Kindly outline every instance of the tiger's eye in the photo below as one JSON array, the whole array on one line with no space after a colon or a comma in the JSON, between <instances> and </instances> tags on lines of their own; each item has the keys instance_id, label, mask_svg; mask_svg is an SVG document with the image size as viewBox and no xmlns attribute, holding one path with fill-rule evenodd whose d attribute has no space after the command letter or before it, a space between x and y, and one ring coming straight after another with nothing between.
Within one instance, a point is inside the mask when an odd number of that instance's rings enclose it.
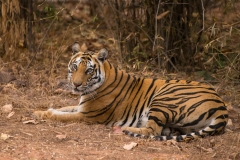
<instances>
[{"instance_id":1,"label":"tiger's eye","mask_svg":"<svg viewBox=\"0 0 240 160\"><path fill-rule=\"evenodd\" d=\"M87 74L89 74L93 72L93 69L92 68L88 68L86 71Z\"/></svg>"},{"instance_id":2,"label":"tiger's eye","mask_svg":"<svg viewBox=\"0 0 240 160\"><path fill-rule=\"evenodd\" d=\"M75 70L77 70L77 65L76 64L72 64L72 68Z\"/></svg>"}]
</instances>

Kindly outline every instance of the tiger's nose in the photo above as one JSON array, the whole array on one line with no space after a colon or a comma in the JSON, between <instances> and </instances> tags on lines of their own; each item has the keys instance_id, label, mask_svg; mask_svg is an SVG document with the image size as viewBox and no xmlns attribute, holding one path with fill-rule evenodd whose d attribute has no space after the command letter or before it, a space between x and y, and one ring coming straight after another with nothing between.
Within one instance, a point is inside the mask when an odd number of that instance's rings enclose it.
<instances>
[{"instance_id":1,"label":"tiger's nose","mask_svg":"<svg viewBox=\"0 0 240 160\"><path fill-rule=\"evenodd\" d=\"M82 85L82 83L73 82L73 85L76 87L78 87Z\"/></svg>"}]
</instances>

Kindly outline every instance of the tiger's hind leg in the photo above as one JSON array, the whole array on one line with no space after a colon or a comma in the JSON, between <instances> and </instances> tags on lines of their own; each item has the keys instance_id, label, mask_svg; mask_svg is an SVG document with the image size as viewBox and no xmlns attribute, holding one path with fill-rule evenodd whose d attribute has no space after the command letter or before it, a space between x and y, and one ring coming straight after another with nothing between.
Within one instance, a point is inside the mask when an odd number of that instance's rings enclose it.
<instances>
[{"instance_id":1,"label":"tiger's hind leg","mask_svg":"<svg viewBox=\"0 0 240 160\"><path fill-rule=\"evenodd\" d=\"M125 134L136 137L143 136L147 137L152 136L157 136L161 135L163 129L166 123L166 119L162 112L162 115L159 111L158 113L154 112L151 113L151 110L150 111L151 114L150 114L148 118L148 123L147 121L146 127L139 128L131 127L122 127L122 130Z\"/></svg>"}]
</instances>

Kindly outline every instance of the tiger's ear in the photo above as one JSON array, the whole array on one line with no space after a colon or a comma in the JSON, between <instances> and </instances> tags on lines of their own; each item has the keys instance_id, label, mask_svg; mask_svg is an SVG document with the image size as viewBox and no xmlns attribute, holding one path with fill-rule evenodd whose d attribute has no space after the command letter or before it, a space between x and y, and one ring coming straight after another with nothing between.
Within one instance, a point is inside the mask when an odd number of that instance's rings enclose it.
<instances>
[{"instance_id":1,"label":"tiger's ear","mask_svg":"<svg viewBox=\"0 0 240 160\"><path fill-rule=\"evenodd\" d=\"M75 42L72 46L72 54L74 55L80 51L80 44L79 46L78 42Z\"/></svg>"},{"instance_id":2,"label":"tiger's ear","mask_svg":"<svg viewBox=\"0 0 240 160\"><path fill-rule=\"evenodd\" d=\"M103 63L105 61L108 55L108 51L104 48L102 49L98 52L98 60L102 61Z\"/></svg>"}]
</instances>

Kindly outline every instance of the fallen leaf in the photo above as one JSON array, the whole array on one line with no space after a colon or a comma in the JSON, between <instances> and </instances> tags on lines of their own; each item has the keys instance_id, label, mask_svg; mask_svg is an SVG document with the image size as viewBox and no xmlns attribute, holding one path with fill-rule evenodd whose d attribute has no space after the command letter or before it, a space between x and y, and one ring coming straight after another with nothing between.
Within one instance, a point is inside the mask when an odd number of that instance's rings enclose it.
<instances>
[{"instance_id":1,"label":"fallen leaf","mask_svg":"<svg viewBox=\"0 0 240 160\"><path fill-rule=\"evenodd\" d=\"M211 148L207 148L207 149L203 147L201 147L202 150L206 152L213 152L213 149Z\"/></svg>"},{"instance_id":2,"label":"fallen leaf","mask_svg":"<svg viewBox=\"0 0 240 160\"><path fill-rule=\"evenodd\" d=\"M176 140L167 140L167 142L171 143L171 144L176 146L178 143Z\"/></svg>"},{"instance_id":3,"label":"fallen leaf","mask_svg":"<svg viewBox=\"0 0 240 160\"><path fill-rule=\"evenodd\" d=\"M211 138L210 143L214 144L212 143L215 143L215 141L216 140L212 139Z\"/></svg>"},{"instance_id":4,"label":"fallen leaf","mask_svg":"<svg viewBox=\"0 0 240 160\"><path fill-rule=\"evenodd\" d=\"M172 145L177 146L178 144L179 143L175 140L166 140L168 141L163 141L163 145L164 144L168 146Z\"/></svg>"},{"instance_id":5,"label":"fallen leaf","mask_svg":"<svg viewBox=\"0 0 240 160\"><path fill-rule=\"evenodd\" d=\"M232 126L233 124L231 119L228 119L227 126Z\"/></svg>"},{"instance_id":6,"label":"fallen leaf","mask_svg":"<svg viewBox=\"0 0 240 160\"><path fill-rule=\"evenodd\" d=\"M66 139L67 135L65 133L64 135L62 134L60 135L56 135L57 138L61 140L64 139Z\"/></svg>"},{"instance_id":7,"label":"fallen leaf","mask_svg":"<svg viewBox=\"0 0 240 160\"><path fill-rule=\"evenodd\" d=\"M137 146L137 143L136 142L132 142L130 144L126 144L122 147L125 148L123 149L130 150Z\"/></svg>"},{"instance_id":8,"label":"fallen leaf","mask_svg":"<svg viewBox=\"0 0 240 160\"><path fill-rule=\"evenodd\" d=\"M156 19L161 19L166 15L170 12L169 11L165 11L167 12L164 12L157 16Z\"/></svg>"},{"instance_id":9,"label":"fallen leaf","mask_svg":"<svg viewBox=\"0 0 240 160\"><path fill-rule=\"evenodd\" d=\"M2 112L6 113L10 113L11 112L13 108L12 104L9 104L2 106Z\"/></svg>"},{"instance_id":10,"label":"fallen leaf","mask_svg":"<svg viewBox=\"0 0 240 160\"><path fill-rule=\"evenodd\" d=\"M12 116L16 113L12 111L12 112L9 113L7 117L8 119L12 117Z\"/></svg>"},{"instance_id":11,"label":"fallen leaf","mask_svg":"<svg viewBox=\"0 0 240 160\"><path fill-rule=\"evenodd\" d=\"M23 124L37 124L39 123L34 120L27 120L29 121L24 121Z\"/></svg>"},{"instance_id":12,"label":"fallen leaf","mask_svg":"<svg viewBox=\"0 0 240 160\"><path fill-rule=\"evenodd\" d=\"M225 129L226 132L232 133L233 131L229 129Z\"/></svg>"},{"instance_id":13,"label":"fallen leaf","mask_svg":"<svg viewBox=\"0 0 240 160\"><path fill-rule=\"evenodd\" d=\"M207 149L198 145L197 144L197 148L201 149L206 152L210 152L209 153L213 152L213 149L211 148L207 148Z\"/></svg>"},{"instance_id":14,"label":"fallen leaf","mask_svg":"<svg viewBox=\"0 0 240 160\"><path fill-rule=\"evenodd\" d=\"M7 134L1 133L1 137L0 138L3 140L8 140L6 139L13 137Z\"/></svg>"},{"instance_id":15,"label":"fallen leaf","mask_svg":"<svg viewBox=\"0 0 240 160\"><path fill-rule=\"evenodd\" d=\"M215 157L217 153L215 153L210 157L214 158Z\"/></svg>"},{"instance_id":16,"label":"fallen leaf","mask_svg":"<svg viewBox=\"0 0 240 160\"><path fill-rule=\"evenodd\" d=\"M235 110L231 104L227 104L227 110L232 111L234 111Z\"/></svg>"},{"instance_id":17,"label":"fallen leaf","mask_svg":"<svg viewBox=\"0 0 240 160\"><path fill-rule=\"evenodd\" d=\"M25 132L21 132L29 136L33 136L33 134Z\"/></svg>"}]
</instances>

